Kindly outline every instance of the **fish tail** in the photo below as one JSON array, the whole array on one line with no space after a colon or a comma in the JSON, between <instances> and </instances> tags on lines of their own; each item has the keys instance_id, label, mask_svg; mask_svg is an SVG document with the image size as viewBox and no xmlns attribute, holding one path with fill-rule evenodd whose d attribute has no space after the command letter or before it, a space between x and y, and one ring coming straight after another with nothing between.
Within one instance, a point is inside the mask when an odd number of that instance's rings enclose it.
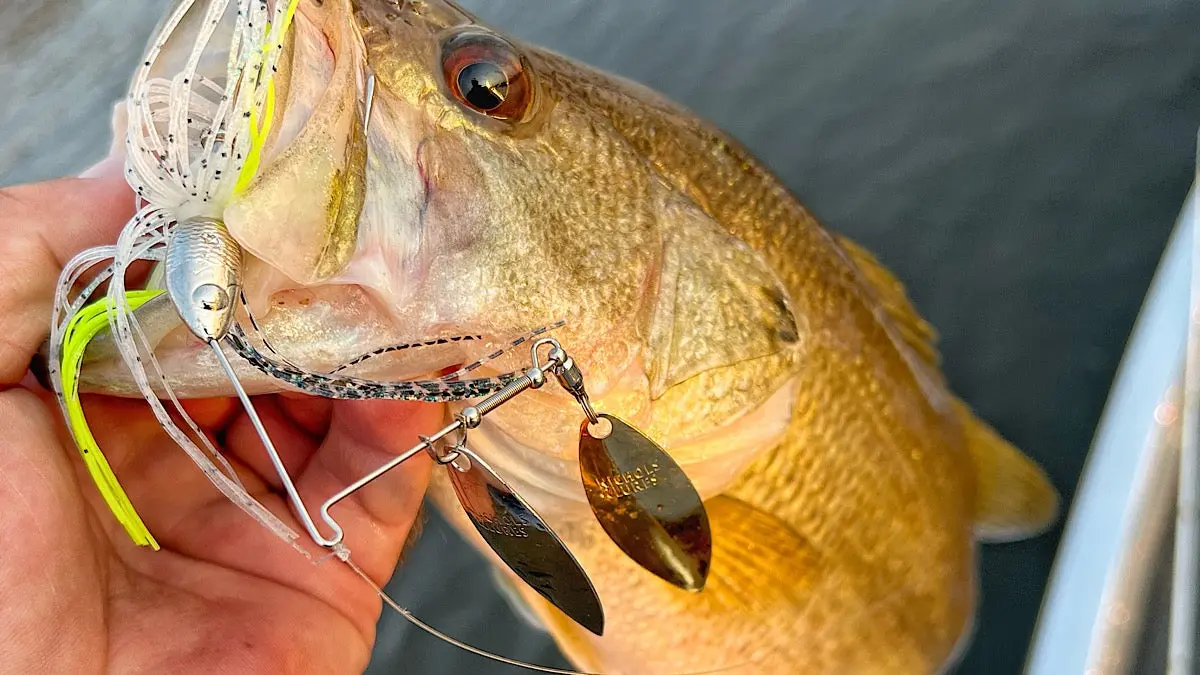
<instances>
[{"instance_id":1,"label":"fish tail","mask_svg":"<svg viewBox=\"0 0 1200 675\"><path fill-rule=\"evenodd\" d=\"M965 431L967 446L975 465L976 491L974 524L977 537L986 542L1007 542L1031 537L1044 531L1056 521L1060 507L1058 494L1041 468L1004 439L992 428L976 416L965 404L958 402L957 409Z\"/></svg>"}]
</instances>

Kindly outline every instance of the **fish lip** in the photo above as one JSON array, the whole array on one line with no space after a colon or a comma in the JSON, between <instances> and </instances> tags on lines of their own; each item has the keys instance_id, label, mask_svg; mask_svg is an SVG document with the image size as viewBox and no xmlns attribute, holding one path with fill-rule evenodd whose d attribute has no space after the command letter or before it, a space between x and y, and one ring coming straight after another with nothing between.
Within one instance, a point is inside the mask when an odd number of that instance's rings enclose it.
<instances>
[{"instance_id":1,"label":"fish lip","mask_svg":"<svg viewBox=\"0 0 1200 675\"><path fill-rule=\"evenodd\" d=\"M329 311L331 299L306 305L290 302L282 321L271 314L255 319L265 332L282 331L282 337L268 338L271 346L285 359L317 374L326 374L373 351L410 343L410 348L382 353L332 373L332 377L353 377L384 382L437 377L491 351L489 337L481 331L462 330L460 326L445 324L419 327L399 325L379 307L362 321L371 327L360 335L367 342L357 342L354 328L345 328L345 318L363 310L357 305L369 292L356 286L360 293L345 303L345 312ZM176 396L181 399L234 396L236 392L215 363L210 346L192 333L174 311L174 306L164 294L151 308L150 314L138 317L154 327L149 336L157 363L161 366ZM106 331L94 349L88 348L80 381L82 392L132 397L141 396L110 337ZM244 388L253 395L293 391L308 391L272 376L245 360L227 344L222 345ZM244 311L238 319L254 348L269 356ZM157 378L151 374L151 385L164 396ZM296 334L297 327L306 325L308 329ZM304 336L316 336L316 340L303 341ZM471 340L455 339L469 333ZM426 345L421 343L437 341L441 344Z\"/></svg>"}]
</instances>

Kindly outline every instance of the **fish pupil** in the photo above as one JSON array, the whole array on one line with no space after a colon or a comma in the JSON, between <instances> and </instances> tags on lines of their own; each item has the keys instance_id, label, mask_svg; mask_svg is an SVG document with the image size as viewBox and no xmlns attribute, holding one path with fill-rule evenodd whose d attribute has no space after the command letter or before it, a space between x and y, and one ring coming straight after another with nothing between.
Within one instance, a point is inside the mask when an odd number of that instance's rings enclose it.
<instances>
[{"instance_id":1,"label":"fish pupil","mask_svg":"<svg viewBox=\"0 0 1200 675\"><path fill-rule=\"evenodd\" d=\"M460 72L458 78L459 90L466 102L480 111L491 111L503 104L508 94L509 84L507 76L497 64L486 61L479 61L464 67Z\"/></svg>"}]
</instances>

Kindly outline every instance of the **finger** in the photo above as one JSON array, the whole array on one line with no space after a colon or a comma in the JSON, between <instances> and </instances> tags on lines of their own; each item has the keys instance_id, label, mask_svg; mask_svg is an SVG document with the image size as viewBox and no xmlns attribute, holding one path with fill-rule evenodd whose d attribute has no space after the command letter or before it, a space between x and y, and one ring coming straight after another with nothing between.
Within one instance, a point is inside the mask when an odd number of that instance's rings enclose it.
<instances>
[{"instance_id":1,"label":"finger","mask_svg":"<svg viewBox=\"0 0 1200 675\"><path fill-rule=\"evenodd\" d=\"M294 424L281 408L278 397L254 397L255 409L273 445L291 476L297 476L303 471L321 442ZM248 415L239 411L226 433L226 446L231 454L245 464L276 490L283 490L283 485L257 432Z\"/></svg>"},{"instance_id":2,"label":"finger","mask_svg":"<svg viewBox=\"0 0 1200 675\"><path fill-rule=\"evenodd\" d=\"M110 159L98 165L84 177L0 189L0 316L6 317L6 330L0 334L0 385L11 386L22 378L33 355L48 333L51 308L57 279L63 265L75 254L84 248L115 241L122 227L133 213L133 195L122 176L121 159Z\"/></svg>"},{"instance_id":3,"label":"finger","mask_svg":"<svg viewBox=\"0 0 1200 675\"><path fill-rule=\"evenodd\" d=\"M277 399L281 412L295 425L316 438L324 438L328 433L332 417L333 403L331 399L287 392L279 395Z\"/></svg>"},{"instance_id":4,"label":"finger","mask_svg":"<svg viewBox=\"0 0 1200 675\"><path fill-rule=\"evenodd\" d=\"M146 402L135 399L122 399L99 396L87 396L83 399L85 411L92 420L112 420L111 424L92 426L98 446L103 452L112 470L148 527L163 545L170 546L172 540L170 534L178 524L213 503L223 502L224 498L190 456L171 440ZM265 491L262 482L235 458L227 456L247 490L253 493ZM111 521L111 516L101 507L102 517Z\"/></svg>"},{"instance_id":5,"label":"finger","mask_svg":"<svg viewBox=\"0 0 1200 675\"><path fill-rule=\"evenodd\" d=\"M329 433L297 482L304 498L319 505L334 494L420 442L417 435L427 434L441 426L444 418L444 407L435 405L394 401L339 401L334 404ZM332 508L331 515L345 531L345 544L354 551L358 564L379 583L384 583L394 570L408 534L418 514L427 485L431 461L422 453L377 479Z\"/></svg>"},{"instance_id":6,"label":"finger","mask_svg":"<svg viewBox=\"0 0 1200 675\"><path fill-rule=\"evenodd\" d=\"M273 541L271 535L225 496L187 453L169 437L146 401L102 396L84 396L84 407L90 418L112 420L117 423L93 427L96 439L111 467L147 527L164 548L202 559L213 560L223 549L214 542L231 541L222 564L234 565L236 548L250 542L257 544ZM259 475L225 447L214 443L235 471L245 490L291 525L295 525L282 502L275 497ZM118 550L125 554L135 549L100 499L94 488L89 488L89 495Z\"/></svg>"},{"instance_id":7,"label":"finger","mask_svg":"<svg viewBox=\"0 0 1200 675\"><path fill-rule=\"evenodd\" d=\"M191 399L181 400L182 407L200 428L215 432L224 431L235 419L240 409L238 402L231 398L211 398L209 399Z\"/></svg>"},{"instance_id":8,"label":"finger","mask_svg":"<svg viewBox=\"0 0 1200 675\"><path fill-rule=\"evenodd\" d=\"M343 612L365 636L371 633L378 617L379 601L370 587L335 562L317 565L293 552L228 503L218 498L195 504L187 518L177 520L160 538L160 542L180 553L267 578L309 593ZM321 504L333 494L418 442L417 435L439 426L444 417L442 406L390 401L335 402L328 434L297 478L297 486L313 518L319 523ZM382 585L395 568L421 506L431 463L423 454L392 471L335 507L332 514L345 531L345 544L353 551L353 560ZM317 560L328 553L310 542L279 495L262 496L263 503L302 534L299 543ZM277 407L264 405L264 424L270 427L281 421ZM171 471L161 468L158 476L140 475L148 483L167 479ZM155 564L155 558L135 552L138 564ZM177 512L189 510L188 506L176 503L163 506ZM278 427L272 442L281 446ZM230 429L231 436L241 421L237 420ZM261 448L256 439L244 443Z\"/></svg>"},{"instance_id":9,"label":"finger","mask_svg":"<svg viewBox=\"0 0 1200 675\"><path fill-rule=\"evenodd\" d=\"M4 667L5 672L90 672L103 665L91 657L107 649L103 634L79 628L88 624L104 622L104 555L95 551L85 503L80 499L72 467L53 433L48 411L34 395L21 389L0 393L0 426L6 438L0 458L0 533L6 544L0 563L6 601L0 605L0 625L5 636Z\"/></svg>"}]
</instances>

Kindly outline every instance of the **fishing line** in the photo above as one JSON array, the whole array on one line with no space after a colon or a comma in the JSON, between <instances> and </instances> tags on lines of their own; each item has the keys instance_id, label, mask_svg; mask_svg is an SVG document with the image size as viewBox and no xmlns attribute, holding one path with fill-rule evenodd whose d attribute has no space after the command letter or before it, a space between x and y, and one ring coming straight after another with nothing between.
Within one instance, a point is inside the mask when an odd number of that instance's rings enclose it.
<instances>
[{"instance_id":1,"label":"fishing line","mask_svg":"<svg viewBox=\"0 0 1200 675\"><path fill-rule=\"evenodd\" d=\"M452 637L420 619L393 599L366 574L351 558L349 550L339 541L333 548L333 554L345 563L374 590L384 603L420 630L452 646L491 661L542 673L569 675L598 675L575 670L553 668L525 662L489 652ZM292 484L273 447L266 431L260 424L256 424L256 429L287 489L289 498L312 537L319 542L323 539L311 519L307 508ZM565 323L560 322L549 327L538 329L511 341L507 347L491 354L467 368L477 367L488 360L494 359L529 340ZM723 668L696 672L691 675L705 675L725 672L751 665L757 661L751 661ZM247 344L239 326L235 326L226 340L235 343L235 349L242 353L236 343ZM213 341L213 349L218 353L227 376L237 386L236 375ZM252 407L243 390L238 386L238 394L248 412L252 415ZM258 324L250 315L250 323L258 331ZM264 348L275 352L264 339ZM385 348L371 354L387 353ZM379 387L390 383L373 383ZM319 394L325 396L328 392L323 391ZM247 304L244 309L250 314ZM437 340L430 344L440 344ZM349 382L354 378L344 378Z\"/></svg>"},{"instance_id":2,"label":"fishing line","mask_svg":"<svg viewBox=\"0 0 1200 675\"><path fill-rule=\"evenodd\" d=\"M423 347L429 347L461 342L475 341L482 340L482 336L476 335L463 335L411 343L403 343L381 347L362 354L338 366L326 374L333 375L374 358L388 354ZM245 312L254 336L262 345L264 349L272 355L291 367L300 369L300 367L271 345L250 307L248 300L243 289L240 293L243 312Z\"/></svg>"},{"instance_id":3,"label":"fishing line","mask_svg":"<svg viewBox=\"0 0 1200 675\"><path fill-rule=\"evenodd\" d=\"M547 326L537 328L515 339L502 348L474 362L465 366L454 372L441 377L440 380L448 380L457 379L509 353L518 347L530 341L567 325L567 320L561 320Z\"/></svg>"},{"instance_id":4,"label":"fishing line","mask_svg":"<svg viewBox=\"0 0 1200 675\"><path fill-rule=\"evenodd\" d=\"M281 521L274 525L255 512L262 506L252 498L240 500L226 493L226 497L240 506L259 522L289 543L293 549L318 566L332 557L336 557L344 562L377 593L383 602L420 630L454 647L491 661L542 673L569 675L598 675L575 670L551 668L506 657L472 646L441 631L421 620L394 600L381 588L351 559L349 550L340 544L327 556L315 557L298 544L298 534ZM142 348L147 355L146 362L161 381L165 392L185 420L190 420L168 383L147 339L136 319L122 325L119 314L110 309L110 320L115 320L118 325L114 330L123 336L117 341L123 352L128 343L125 336L135 339L134 349ZM140 388L166 430L185 450L189 450L190 439L178 437L182 432L164 419L165 413L153 392L147 393L136 369L131 366ZM724 672L754 664L750 662L715 670L700 671L691 675L705 675ZM113 276L109 294L124 293L122 280L119 276ZM220 490L220 480L204 467L202 462L196 462ZM111 265L113 271L124 272L124 255ZM513 341L512 346L521 345L526 339L520 338ZM227 374L232 380L235 376L232 368L226 368ZM264 429L259 429L261 438L268 442ZM302 519L307 516L307 509L299 508ZM244 401L248 414L252 414L253 408ZM135 355L135 363L141 366L144 362ZM125 248L118 243L118 253L123 253ZM530 335L542 334L546 330L538 330ZM273 515L266 511L268 517L274 519Z\"/></svg>"},{"instance_id":5,"label":"fishing line","mask_svg":"<svg viewBox=\"0 0 1200 675\"><path fill-rule=\"evenodd\" d=\"M59 279L52 328L52 365L61 375L63 334L105 282L109 283L99 310L107 321L111 337L136 386L162 427L224 496L311 561L319 563L331 557L315 558L299 544L299 534L247 492L233 469L182 406L134 310L158 292L126 290L126 275L133 262L160 260L173 226L202 215L217 216L257 175L274 119L275 92L273 76L299 0L238 0L233 14L231 0L181 0L165 19L135 75L126 102L128 109L126 177L137 196L138 213L123 229L115 247L103 247L76 258ZM251 315L250 322L268 354L262 353L249 341L238 323L224 340L237 354L268 375L321 397L346 399L379 398L448 402L487 397L505 390L524 374L508 373L486 378L462 379L466 375L565 322L532 331L489 355L436 380L382 382L334 374L372 358L421 345L398 345L366 354L326 375L297 367L271 347ZM330 554L345 562L391 607L419 629L451 645L489 660L542 673L588 675L575 670L548 668L489 653L440 632L397 604L351 560L350 553L339 541ZM214 335L208 342L284 481L292 507L311 534L319 534L237 376ZM186 22L191 33L180 39L191 41L182 69L171 77L154 76L165 49ZM215 35L230 27L224 74L202 72ZM70 300L71 291L88 271L108 258L113 262L89 282L76 300ZM151 381L156 381L181 423L176 422ZM374 81L370 82L365 117L369 120ZM754 662L694 674L722 673ZM55 382L56 393L65 406L61 383ZM204 12L188 17L199 6Z\"/></svg>"},{"instance_id":6,"label":"fishing line","mask_svg":"<svg viewBox=\"0 0 1200 675\"><path fill-rule=\"evenodd\" d=\"M485 338L481 335L475 334L432 339L421 342L403 343L382 347L365 353L346 362L329 371L328 375L334 375L372 359L389 354L416 348L440 346L448 344L481 341ZM559 321L547 326L538 328L511 341L502 348L455 371L436 378L439 381L457 380L488 363L510 353L516 348L535 338L566 325L567 321ZM295 365L270 345L247 308L247 313L257 338L269 352L290 364Z\"/></svg>"},{"instance_id":7,"label":"fishing line","mask_svg":"<svg viewBox=\"0 0 1200 675\"><path fill-rule=\"evenodd\" d=\"M411 611L404 608L366 574L351 558L347 549L337 553L337 557L354 571L364 582L370 586L386 605L399 614L418 629L454 647L491 661L536 672L554 675L608 675L610 674L556 668L534 664L503 656L472 646L445 633L418 618ZM757 659L748 662L713 670L673 673L669 675L713 675L757 664L762 659Z\"/></svg>"},{"instance_id":8,"label":"fishing line","mask_svg":"<svg viewBox=\"0 0 1200 675\"><path fill-rule=\"evenodd\" d=\"M447 381L459 379L484 365L512 352L516 348L538 337L565 326L567 322L564 320L529 332L511 341L498 350L455 371L437 378L438 381ZM406 343L384 347L368 352L341 365L328 373L332 375L382 355L422 347L429 347L462 342L483 341L483 335L463 335L429 340L417 343ZM263 341L265 347L277 356L282 356L267 344L258 327L254 325L255 329L259 331L259 339Z\"/></svg>"},{"instance_id":9,"label":"fishing line","mask_svg":"<svg viewBox=\"0 0 1200 675\"><path fill-rule=\"evenodd\" d=\"M250 304L246 297L243 289L239 293L242 304L242 308L246 314L255 335L262 344L265 349L280 359L285 363L296 368L300 368L296 364L275 349L268 341L264 333L261 329L256 318L250 308Z\"/></svg>"}]
</instances>

